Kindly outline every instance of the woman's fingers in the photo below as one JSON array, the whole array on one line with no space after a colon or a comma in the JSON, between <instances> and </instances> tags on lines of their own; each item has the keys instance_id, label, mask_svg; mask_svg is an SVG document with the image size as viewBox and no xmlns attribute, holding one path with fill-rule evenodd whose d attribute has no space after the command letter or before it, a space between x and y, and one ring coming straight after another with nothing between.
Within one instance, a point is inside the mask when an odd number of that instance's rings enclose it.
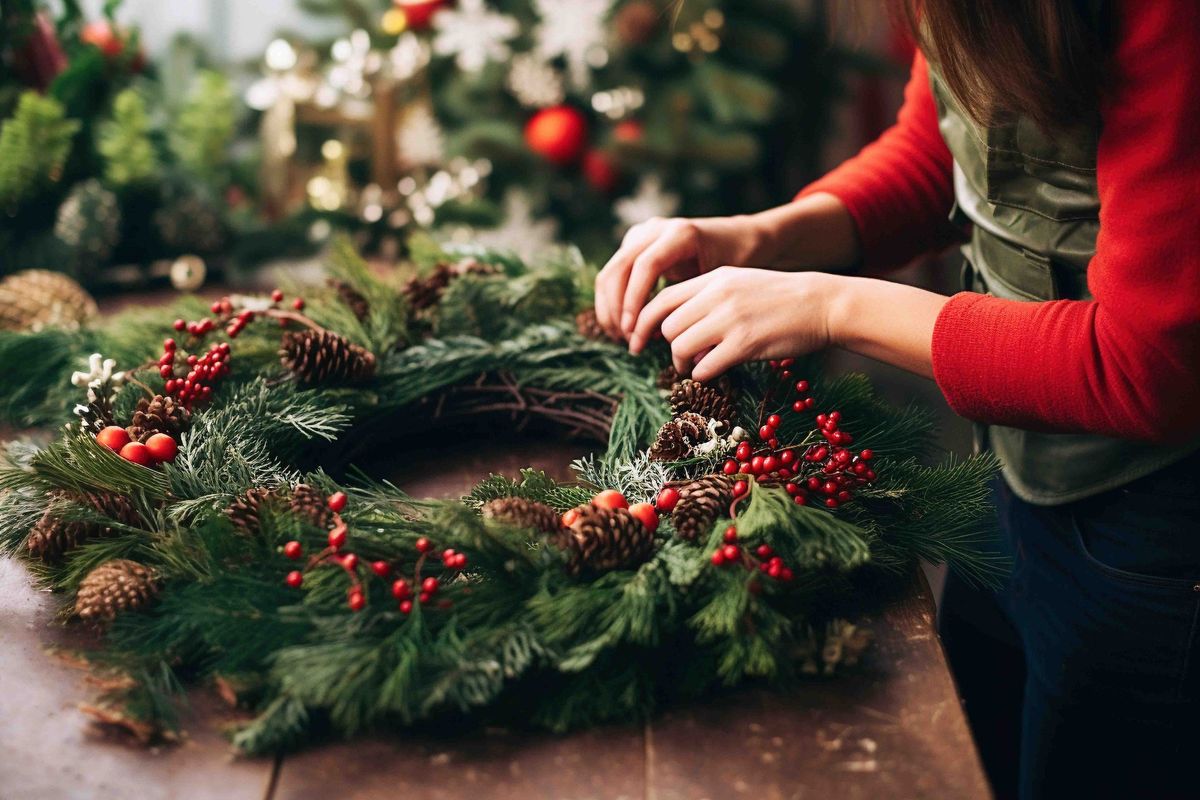
<instances>
[{"instance_id":1,"label":"woman's fingers","mask_svg":"<svg viewBox=\"0 0 1200 800\"><path fill-rule=\"evenodd\" d=\"M629 337L629 349L632 354L638 354L644 347L655 330L659 328L664 319L703 288L708 280L708 274L666 287L657 296L641 309L632 333Z\"/></svg>"},{"instance_id":2,"label":"woman's fingers","mask_svg":"<svg viewBox=\"0 0 1200 800\"><path fill-rule=\"evenodd\" d=\"M696 229L692 223L684 220L672 220L665 224L656 238L634 259L622 299L620 325L623 332L627 335L631 334L640 312L655 284L662 275L681 263L696 259L697 253Z\"/></svg>"},{"instance_id":3,"label":"woman's fingers","mask_svg":"<svg viewBox=\"0 0 1200 800\"><path fill-rule=\"evenodd\" d=\"M736 340L727 338L706 353L702 355L691 371L691 376L694 380L703 382L714 379L748 358L748 354L744 352L741 344Z\"/></svg>"},{"instance_id":4,"label":"woman's fingers","mask_svg":"<svg viewBox=\"0 0 1200 800\"><path fill-rule=\"evenodd\" d=\"M632 228L625 237L621 246L597 276L595 287L595 305L598 321L607 334L616 340L622 333L620 323L622 302L631 269L635 260L655 239L663 224L663 220L653 219Z\"/></svg>"},{"instance_id":5,"label":"woman's fingers","mask_svg":"<svg viewBox=\"0 0 1200 800\"><path fill-rule=\"evenodd\" d=\"M710 349L720 344L726 331L719 319L723 315L702 313L698 321L681 332L671 342L671 350L673 365L680 375L694 374L694 368L698 358ZM704 298L694 298L684 305L704 305Z\"/></svg>"}]
</instances>

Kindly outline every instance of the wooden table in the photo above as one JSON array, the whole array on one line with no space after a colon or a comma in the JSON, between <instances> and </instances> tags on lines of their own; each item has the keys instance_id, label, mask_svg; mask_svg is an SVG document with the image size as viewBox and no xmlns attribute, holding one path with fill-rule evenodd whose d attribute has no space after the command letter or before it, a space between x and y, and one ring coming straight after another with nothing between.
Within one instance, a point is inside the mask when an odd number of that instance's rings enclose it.
<instances>
[{"instance_id":1,"label":"wooden table","mask_svg":"<svg viewBox=\"0 0 1200 800\"><path fill-rule=\"evenodd\" d=\"M78 644L77 631L50 624L59 599L31 589L23 566L9 560L0 562L0 799L29 800L44 798L219 798L223 800L421 797L426 800L516 798L699 800L703 798L847 798L984 798L990 795L933 627L933 600L923 578L915 574L910 590L871 622L878 639L859 670L832 680L815 680L786 695L758 690L733 693L704 704L673 709L645 726L613 726L566 736L513 734L500 729L444 740L406 735L354 739L275 759L234 758L219 728L236 718L210 688L194 690L185 721L187 736L181 744L147 751L95 732L75 708L90 695L79 671L47 653L46 648ZM531 463L562 477L579 446L495 437L487 442L407 450L392 472L416 496L457 496L490 471L510 473ZM449 468L430 475L433 450Z\"/></svg>"}]
</instances>

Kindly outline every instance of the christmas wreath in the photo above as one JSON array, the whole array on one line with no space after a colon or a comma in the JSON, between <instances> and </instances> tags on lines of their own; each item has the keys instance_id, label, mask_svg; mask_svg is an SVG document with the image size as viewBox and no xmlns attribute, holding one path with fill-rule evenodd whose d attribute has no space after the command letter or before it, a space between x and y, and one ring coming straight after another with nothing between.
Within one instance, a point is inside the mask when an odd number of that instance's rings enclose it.
<instances>
[{"instance_id":1,"label":"christmas wreath","mask_svg":"<svg viewBox=\"0 0 1200 800\"><path fill-rule=\"evenodd\" d=\"M857 374L815 380L816 363L794 359L748 366L708 386L673 374L665 351L635 358L602 336L586 306L594 273L567 249L530 264L505 255L412 242L413 277L380 276L342 242L329 255L329 287L308 293L181 300L171 311L132 311L92 328L0 334L0 360L8 374L0 398L0 419L29 427L71 420L51 442L12 442L0 479L0 544L30 561L37 579L64 594L64 613L102 630L102 645L85 656L108 680L92 714L149 738L171 732L176 698L184 681L209 680L257 712L232 738L244 753L278 752L329 729L341 734L463 715L490 720L527 720L557 730L612 719L642 718L663 704L753 679L780 682L854 661L869 637L851 621L873 601L878 576L910 569L918 558L947 562L985 581L999 568L978 545L986 534L988 457L927 464L932 421L922 409L888 407ZM380 430L424 432L430 424L479 414L513 415L608 444L605 453L572 464L578 480L560 483L537 471L487 478L460 502L416 500L389 483L341 469Z\"/></svg>"}]
</instances>

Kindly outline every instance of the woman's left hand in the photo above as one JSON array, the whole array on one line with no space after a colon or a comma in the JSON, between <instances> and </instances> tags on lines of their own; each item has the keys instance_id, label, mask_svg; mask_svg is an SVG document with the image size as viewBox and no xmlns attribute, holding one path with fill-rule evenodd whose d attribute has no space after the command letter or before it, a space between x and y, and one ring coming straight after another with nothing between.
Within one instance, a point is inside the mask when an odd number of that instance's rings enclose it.
<instances>
[{"instance_id":1,"label":"woman's left hand","mask_svg":"<svg viewBox=\"0 0 1200 800\"><path fill-rule=\"evenodd\" d=\"M829 312L838 276L815 272L785 273L768 270L725 266L666 288L642 309L629 342L630 353L640 352L658 327L670 343L675 370L700 382L711 379L742 362L803 355L830 345Z\"/></svg>"}]
</instances>

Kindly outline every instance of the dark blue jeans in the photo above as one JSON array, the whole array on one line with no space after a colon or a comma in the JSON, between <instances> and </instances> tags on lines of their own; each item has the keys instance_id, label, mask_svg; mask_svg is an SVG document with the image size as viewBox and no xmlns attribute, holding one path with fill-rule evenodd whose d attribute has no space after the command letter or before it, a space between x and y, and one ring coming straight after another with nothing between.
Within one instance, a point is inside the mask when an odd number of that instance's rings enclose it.
<instances>
[{"instance_id":1,"label":"dark blue jeans","mask_svg":"<svg viewBox=\"0 0 1200 800\"><path fill-rule=\"evenodd\" d=\"M939 620L941 634L975 736L998 798L1200 798L1200 772L1195 767L1200 725L1200 456L1103 495L1056 507L1037 507L1021 500L999 479L994 489L1004 548L1013 561L1013 571L1000 592L976 589L952 574L948 580Z\"/></svg>"}]
</instances>

